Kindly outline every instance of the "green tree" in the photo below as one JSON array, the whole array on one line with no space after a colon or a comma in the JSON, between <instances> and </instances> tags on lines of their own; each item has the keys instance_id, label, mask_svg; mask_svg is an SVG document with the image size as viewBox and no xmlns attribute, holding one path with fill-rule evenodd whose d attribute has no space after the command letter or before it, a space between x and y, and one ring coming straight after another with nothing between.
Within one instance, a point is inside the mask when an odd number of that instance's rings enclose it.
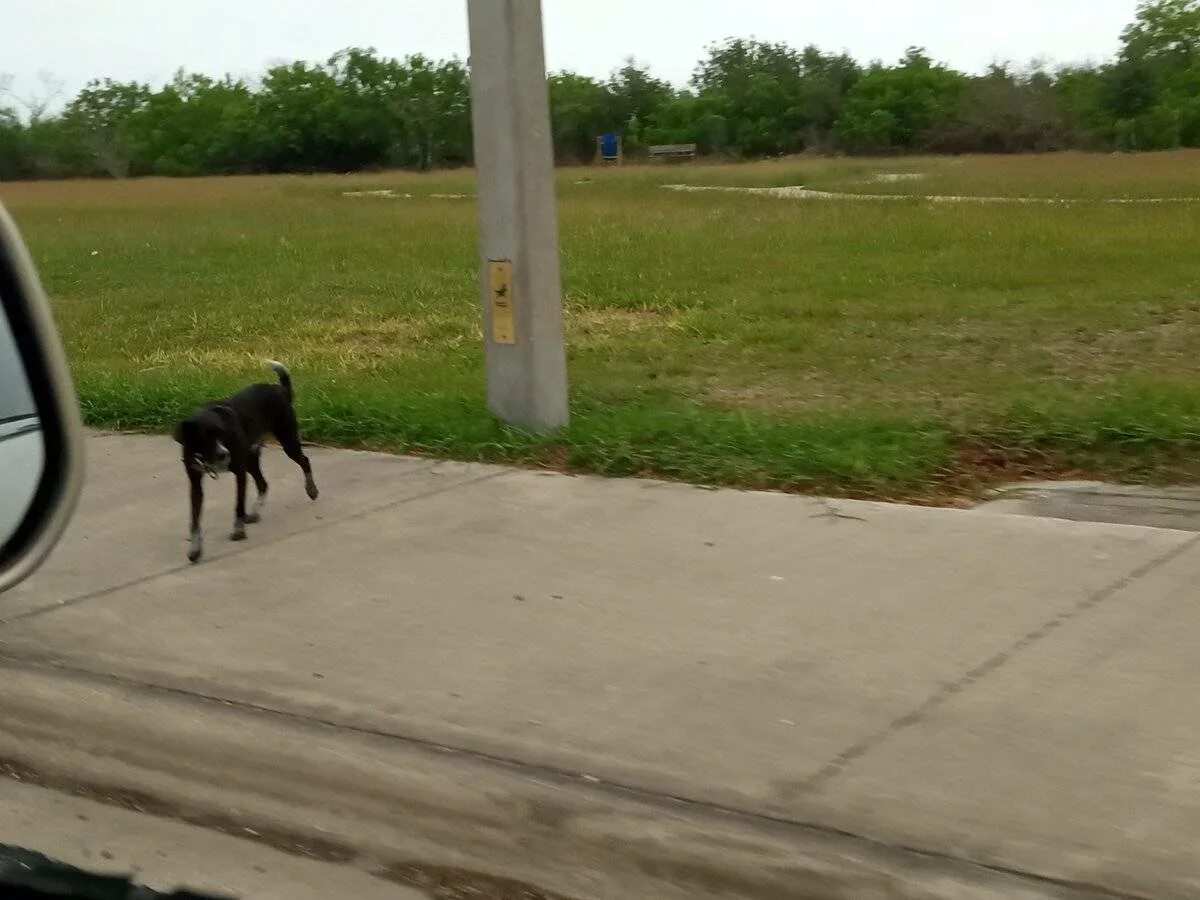
<instances>
[{"instance_id":1,"label":"green tree","mask_svg":"<svg viewBox=\"0 0 1200 900\"><path fill-rule=\"evenodd\" d=\"M420 55L413 55L398 63L392 60L395 73L391 106L400 123L403 142L397 162L428 170L444 161L461 162L470 158L470 111L469 78L465 67L456 60L438 63Z\"/></svg>"},{"instance_id":2,"label":"green tree","mask_svg":"<svg viewBox=\"0 0 1200 900\"><path fill-rule=\"evenodd\" d=\"M937 131L953 119L968 78L961 73L935 63L920 48L911 48L897 67L875 65L850 89L837 128L844 147L853 152L905 151L923 149L933 141Z\"/></svg>"},{"instance_id":3,"label":"green tree","mask_svg":"<svg viewBox=\"0 0 1200 900\"><path fill-rule=\"evenodd\" d=\"M63 126L87 154L98 171L116 178L152 171L141 153L145 148L137 143L138 117L147 107L152 92L147 86L131 82L125 83L105 79L91 81L68 105L63 115Z\"/></svg>"},{"instance_id":4,"label":"green tree","mask_svg":"<svg viewBox=\"0 0 1200 900\"><path fill-rule=\"evenodd\" d=\"M959 95L957 109L941 123L930 131L926 146L939 151L1004 153L1037 152L1063 149L1071 145L1077 136L1052 76L1040 69L1027 74L1016 73L1004 65L992 65L984 76L969 79Z\"/></svg>"},{"instance_id":5,"label":"green tree","mask_svg":"<svg viewBox=\"0 0 1200 900\"><path fill-rule=\"evenodd\" d=\"M27 177L29 173L24 129L14 110L7 107L0 107L0 180L14 180Z\"/></svg>"},{"instance_id":6,"label":"green tree","mask_svg":"<svg viewBox=\"0 0 1200 900\"><path fill-rule=\"evenodd\" d=\"M255 123L254 96L246 84L227 77L218 82L204 75L188 74L179 71L169 84L151 94L132 124L140 154L155 173L165 175L190 175L254 171L257 165L251 139Z\"/></svg>"},{"instance_id":7,"label":"green tree","mask_svg":"<svg viewBox=\"0 0 1200 900\"><path fill-rule=\"evenodd\" d=\"M866 71L848 55L748 39L732 39L709 47L695 68L690 90L678 91L632 58L603 81L564 71L548 77L555 155L564 162L591 160L598 134L619 129L630 152L643 143L696 143L704 153L758 156L808 151L897 152L928 150L955 152L1025 152L1069 147L1145 149L1200 145L1200 0L1143 0L1121 38L1120 54L1108 64L1019 72L1000 65L975 78L937 64L915 48L895 65L872 64ZM399 59L381 56L371 48L346 48L321 63L299 62L273 67L256 83L181 72L160 88L108 80L91 82L57 115L50 113L60 85L44 75L42 97L16 99L0 80L0 178L157 174L178 175L267 171L355 170L378 166L429 168L471 160L469 71L461 62L414 55Z\"/></svg>"},{"instance_id":8,"label":"green tree","mask_svg":"<svg viewBox=\"0 0 1200 900\"><path fill-rule=\"evenodd\" d=\"M377 56L373 49L350 48L332 56L326 67L333 84L335 102L325 109L325 116L341 134L333 155L338 159L337 168L354 169L370 166L397 165L428 169L445 162L461 162L469 159L470 131L469 81L465 67L457 60L435 61L419 54L400 59Z\"/></svg>"},{"instance_id":9,"label":"green tree","mask_svg":"<svg viewBox=\"0 0 1200 900\"><path fill-rule=\"evenodd\" d=\"M1145 0L1139 5L1134 22L1122 33L1122 49L1118 60L1104 71L1100 101L1110 117L1110 137L1119 148L1136 150L1162 149L1200 142L1200 112L1196 100L1200 77L1200 0Z\"/></svg>"},{"instance_id":10,"label":"green tree","mask_svg":"<svg viewBox=\"0 0 1200 900\"><path fill-rule=\"evenodd\" d=\"M1200 0L1141 0L1133 22L1122 33L1122 58L1134 58L1166 62L1172 67L1188 68L1195 62L1200 51Z\"/></svg>"},{"instance_id":11,"label":"green tree","mask_svg":"<svg viewBox=\"0 0 1200 900\"><path fill-rule=\"evenodd\" d=\"M798 104L804 67L799 53L784 44L735 39L709 47L707 57L700 62L692 77L692 84L700 99L710 126L720 121L721 127L736 152L747 155L773 154L802 149L804 126Z\"/></svg>"},{"instance_id":12,"label":"green tree","mask_svg":"<svg viewBox=\"0 0 1200 900\"><path fill-rule=\"evenodd\" d=\"M629 145L635 147L644 142L642 133L645 125L667 104L673 99L675 92L670 84L654 77L646 67L640 65L630 57L624 65L610 76L606 86L610 101L610 118L616 120L612 126L620 129Z\"/></svg>"},{"instance_id":13,"label":"green tree","mask_svg":"<svg viewBox=\"0 0 1200 900\"><path fill-rule=\"evenodd\" d=\"M575 163L591 160L596 153L596 141L599 135L617 128L620 122L612 96L607 86L591 78L568 72L559 72L549 76L548 83L552 136L556 160Z\"/></svg>"},{"instance_id":14,"label":"green tree","mask_svg":"<svg viewBox=\"0 0 1200 900\"><path fill-rule=\"evenodd\" d=\"M727 139L734 151L749 155L775 154L827 147L847 94L862 72L849 56L825 54L811 45L799 53L786 45L735 39L711 47L693 75L692 83L697 93L697 134L705 136L700 142L712 145Z\"/></svg>"},{"instance_id":15,"label":"green tree","mask_svg":"<svg viewBox=\"0 0 1200 900\"><path fill-rule=\"evenodd\" d=\"M1076 65L1059 68L1054 81L1054 90L1068 125L1072 132L1071 145L1078 147L1104 147L1111 139L1110 121L1101 100L1104 74L1104 69L1091 65Z\"/></svg>"},{"instance_id":16,"label":"green tree","mask_svg":"<svg viewBox=\"0 0 1200 900\"><path fill-rule=\"evenodd\" d=\"M272 67L268 70L255 97L255 129L251 140L257 156L268 171L294 171L351 168L352 162L340 154L348 142L342 133L339 112L340 95L337 82L325 67L301 62Z\"/></svg>"},{"instance_id":17,"label":"green tree","mask_svg":"<svg viewBox=\"0 0 1200 900\"><path fill-rule=\"evenodd\" d=\"M11 77L0 73L0 180L14 180L28 176L24 128L14 109L4 103L11 86Z\"/></svg>"}]
</instances>

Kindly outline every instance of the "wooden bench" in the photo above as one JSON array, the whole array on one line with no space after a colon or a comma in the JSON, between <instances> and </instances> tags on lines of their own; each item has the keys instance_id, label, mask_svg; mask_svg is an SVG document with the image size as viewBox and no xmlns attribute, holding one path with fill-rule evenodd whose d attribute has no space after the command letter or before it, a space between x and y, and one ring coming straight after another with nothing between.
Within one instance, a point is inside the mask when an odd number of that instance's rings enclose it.
<instances>
[{"instance_id":1,"label":"wooden bench","mask_svg":"<svg viewBox=\"0 0 1200 900\"><path fill-rule=\"evenodd\" d=\"M648 155L650 159L666 160L695 158L697 154L697 144L686 144L658 145L648 147Z\"/></svg>"}]
</instances>

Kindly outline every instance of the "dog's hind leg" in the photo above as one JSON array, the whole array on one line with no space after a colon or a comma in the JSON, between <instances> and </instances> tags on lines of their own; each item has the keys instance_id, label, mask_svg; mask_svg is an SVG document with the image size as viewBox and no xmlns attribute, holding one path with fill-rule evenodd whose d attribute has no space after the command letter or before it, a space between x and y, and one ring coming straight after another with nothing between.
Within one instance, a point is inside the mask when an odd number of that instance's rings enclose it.
<instances>
[{"instance_id":1,"label":"dog's hind leg","mask_svg":"<svg viewBox=\"0 0 1200 900\"><path fill-rule=\"evenodd\" d=\"M251 524L259 522L261 518L261 513L267 497L268 485L261 470L261 447L255 447L251 451L247 464L248 471L255 483L257 495L253 508L245 517L246 523Z\"/></svg>"},{"instance_id":2,"label":"dog's hind leg","mask_svg":"<svg viewBox=\"0 0 1200 900\"><path fill-rule=\"evenodd\" d=\"M188 560L194 563L199 560L203 552L203 541L200 521L203 501L203 473L188 468L187 472L190 483L190 506L191 510L190 523L190 542L188 556Z\"/></svg>"},{"instance_id":3,"label":"dog's hind leg","mask_svg":"<svg viewBox=\"0 0 1200 900\"><path fill-rule=\"evenodd\" d=\"M235 471L236 489L235 524L230 540L237 541L246 540L245 526L246 522L245 501L247 475L244 465L239 465Z\"/></svg>"},{"instance_id":4,"label":"dog's hind leg","mask_svg":"<svg viewBox=\"0 0 1200 900\"><path fill-rule=\"evenodd\" d=\"M298 424L296 420L294 411L289 408L284 419L275 433L285 454L299 466L304 473L306 492L310 499L317 499L319 492L314 480L310 463L303 451L299 436Z\"/></svg>"}]
</instances>

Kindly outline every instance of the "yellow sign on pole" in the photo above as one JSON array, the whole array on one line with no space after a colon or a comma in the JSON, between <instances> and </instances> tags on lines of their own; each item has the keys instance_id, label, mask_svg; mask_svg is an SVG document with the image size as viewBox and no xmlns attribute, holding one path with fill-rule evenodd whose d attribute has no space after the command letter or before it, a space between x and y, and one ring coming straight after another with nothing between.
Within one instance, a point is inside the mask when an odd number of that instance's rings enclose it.
<instances>
[{"instance_id":1,"label":"yellow sign on pole","mask_svg":"<svg viewBox=\"0 0 1200 900\"><path fill-rule=\"evenodd\" d=\"M514 309L515 293L513 274L513 263L509 260L488 260L488 266L491 306L491 317L492 339L494 343L512 345L516 343L516 333Z\"/></svg>"}]
</instances>

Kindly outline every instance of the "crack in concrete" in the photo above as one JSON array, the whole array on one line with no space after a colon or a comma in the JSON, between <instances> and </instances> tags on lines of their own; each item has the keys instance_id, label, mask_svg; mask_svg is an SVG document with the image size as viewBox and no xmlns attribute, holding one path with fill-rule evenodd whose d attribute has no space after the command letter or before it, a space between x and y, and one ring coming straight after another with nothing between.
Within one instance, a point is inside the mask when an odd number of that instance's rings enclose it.
<instances>
[{"instance_id":1,"label":"crack in concrete","mask_svg":"<svg viewBox=\"0 0 1200 900\"><path fill-rule=\"evenodd\" d=\"M468 487L509 474L510 470L502 469L484 475L432 489L353 512L339 518L325 520L294 532L244 543L212 557L206 564L212 565L248 552L363 518L413 502L450 492L459 488ZM185 562L166 569L40 607L6 618L0 618L0 627L18 622L25 621L100 598L168 576L186 571L195 567L193 563Z\"/></svg>"},{"instance_id":2,"label":"crack in concrete","mask_svg":"<svg viewBox=\"0 0 1200 900\"><path fill-rule=\"evenodd\" d=\"M835 523L840 520L863 522L868 522L866 518L845 513L831 500L824 498L818 498L825 511L808 517L813 519L822 518L832 519Z\"/></svg>"},{"instance_id":3,"label":"crack in concrete","mask_svg":"<svg viewBox=\"0 0 1200 900\"><path fill-rule=\"evenodd\" d=\"M839 775L853 762L865 756L895 734L922 721L925 717L955 696L1000 668L1023 651L1036 644L1064 625L1084 614L1135 583L1154 570L1176 559L1200 543L1200 534L1167 551L1093 593L1019 638L1008 647L998 652L942 687L913 709L895 719L878 732L850 746L837 755L797 787L797 794L819 790Z\"/></svg>"}]
</instances>

